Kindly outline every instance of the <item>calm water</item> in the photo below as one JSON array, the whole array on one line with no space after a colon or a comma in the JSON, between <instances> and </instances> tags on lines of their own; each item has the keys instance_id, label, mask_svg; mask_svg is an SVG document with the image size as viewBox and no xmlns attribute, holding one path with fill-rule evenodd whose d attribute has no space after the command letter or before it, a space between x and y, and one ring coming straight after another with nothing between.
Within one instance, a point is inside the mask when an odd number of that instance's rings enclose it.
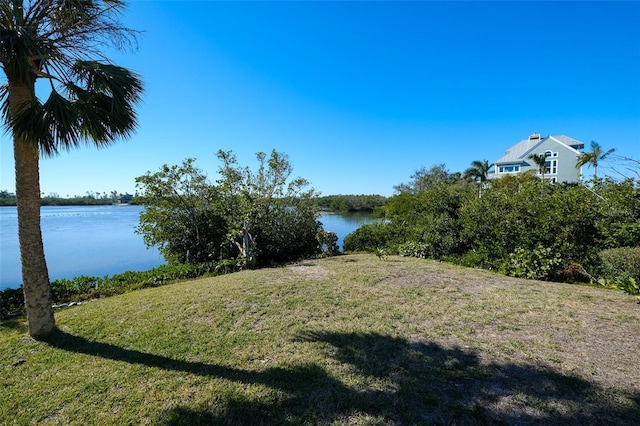
<instances>
[{"instance_id":1,"label":"calm water","mask_svg":"<svg viewBox=\"0 0 640 426\"><path fill-rule=\"evenodd\" d=\"M135 234L134 229L139 223L139 215L143 208L138 206L46 206L41 209L41 218L45 254L51 280L87 275L100 277L119 273L129 270L139 271L148 270L165 263L164 259L156 249L146 249L141 235ZM17 227L17 215L15 207L0 207L0 289L20 287L21 277ZM372 222L371 215L347 215L323 214L320 218L325 230L335 232L339 238L338 244L342 248L344 236L356 229L362 224Z\"/></svg>"},{"instance_id":2,"label":"calm water","mask_svg":"<svg viewBox=\"0 0 640 426\"><path fill-rule=\"evenodd\" d=\"M82 275L99 276L112 275L129 270L147 270L165 263L164 259L156 249L147 249L143 242L142 236L134 233L134 228L139 222L139 214L143 208L138 206L46 206L41 208L41 220L45 253L51 281L60 278L71 278ZM17 230L17 215L15 207L1 207L0 212L0 288L18 288L21 283L20 263Z\"/></svg>"},{"instance_id":3,"label":"calm water","mask_svg":"<svg viewBox=\"0 0 640 426\"><path fill-rule=\"evenodd\" d=\"M334 232L338 235L338 245L341 250L343 249L343 241L345 236L355 230L362 225L370 223L376 220L369 214L353 214L343 215L327 213L328 214L321 214L319 221L323 224L324 230Z\"/></svg>"}]
</instances>

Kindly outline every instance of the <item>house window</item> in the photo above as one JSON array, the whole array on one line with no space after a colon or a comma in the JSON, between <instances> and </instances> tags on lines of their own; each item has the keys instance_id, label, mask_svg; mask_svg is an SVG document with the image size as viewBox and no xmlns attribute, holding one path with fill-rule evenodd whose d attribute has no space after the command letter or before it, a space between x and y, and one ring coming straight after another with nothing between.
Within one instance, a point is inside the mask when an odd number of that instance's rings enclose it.
<instances>
[{"instance_id":1,"label":"house window","mask_svg":"<svg viewBox=\"0 0 640 426\"><path fill-rule=\"evenodd\" d=\"M553 152L550 150L548 150L544 153L545 157L558 157L558 152Z\"/></svg>"},{"instance_id":2,"label":"house window","mask_svg":"<svg viewBox=\"0 0 640 426\"><path fill-rule=\"evenodd\" d=\"M516 173L520 171L520 166L518 165L506 165L504 166L499 166L498 168L498 172L501 173Z\"/></svg>"}]
</instances>

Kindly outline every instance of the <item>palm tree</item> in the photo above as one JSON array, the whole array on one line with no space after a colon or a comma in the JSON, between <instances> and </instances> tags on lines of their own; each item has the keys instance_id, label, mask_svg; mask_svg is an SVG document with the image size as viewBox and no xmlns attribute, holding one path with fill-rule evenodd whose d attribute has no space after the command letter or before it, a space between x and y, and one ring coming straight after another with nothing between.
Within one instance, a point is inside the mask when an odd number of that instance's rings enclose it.
<instances>
[{"instance_id":1,"label":"palm tree","mask_svg":"<svg viewBox=\"0 0 640 426\"><path fill-rule=\"evenodd\" d=\"M535 163L538 168L538 170L541 175L541 181L544 183L546 167L546 155L544 154L532 154L527 157L530 159Z\"/></svg>"},{"instance_id":2,"label":"palm tree","mask_svg":"<svg viewBox=\"0 0 640 426\"><path fill-rule=\"evenodd\" d=\"M592 165L594 169L594 174L593 178L595 182L597 179L597 173L598 161L606 159L606 157L614 152L615 150L614 148L610 149L602 154L602 149L599 143L595 141L593 141L590 143L592 151L583 153L579 156L576 164L576 168L579 168L586 164Z\"/></svg>"},{"instance_id":3,"label":"palm tree","mask_svg":"<svg viewBox=\"0 0 640 426\"><path fill-rule=\"evenodd\" d=\"M471 167L465 170L464 174L464 178L473 180L480 183L479 197L482 195L482 190L486 181L488 178L489 171L491 166L486 159L481 161L477 160L472 161Z\"/></svg>"},{"instance_id":4,"label":"palm tree","mask_svg":"<svg viewBox=\"0 0 640 426\"><path fill-rule=\"evenodd\" d=\"M111 44L120 49L135 42L136 33L120 25L117 18L125 5L122 0L1 0L0 5L0 60L7 82L0 87L0 106L5 126L12 135L14 150L18 222L23 288L30 336L40 339L54 331L55 323L51 306L51 293L41 234L40 215L39 156L55 156L61 150L67 150L86 144L105 146L132 134L136 125L136 114L133 107L141 99L142 85L140 77L126 69L111 64L98 48ZM48 98L43 103L36 95L35 84L37 79L45 80ZM37 94L44 93L40 87Z\"/></svg>"}]
</instances>

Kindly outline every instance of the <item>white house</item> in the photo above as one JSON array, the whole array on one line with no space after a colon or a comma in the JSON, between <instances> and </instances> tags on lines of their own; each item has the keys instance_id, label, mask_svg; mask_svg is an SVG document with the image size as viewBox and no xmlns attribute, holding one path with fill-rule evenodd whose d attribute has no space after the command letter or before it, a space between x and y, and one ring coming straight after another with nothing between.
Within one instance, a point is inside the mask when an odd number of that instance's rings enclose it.
<instances>
[{"instance_id":1,"label":"white house","mask_svg":"<svg viewBox=\"0 0 640 426\"><path fill-rule=\"evenodd\" d=\"M542 137L538 134L534 134L519 142L505 151L505 155L494 162L494 167L488 178L496 178L526 172L532 170L539 174L538 166L528 157L533 154L543 154L547 158L545 174L545 180L552 182L579 182L581 170L575 166L584 146L582 142L563 135Z\"/></svg>"}]
</instances>

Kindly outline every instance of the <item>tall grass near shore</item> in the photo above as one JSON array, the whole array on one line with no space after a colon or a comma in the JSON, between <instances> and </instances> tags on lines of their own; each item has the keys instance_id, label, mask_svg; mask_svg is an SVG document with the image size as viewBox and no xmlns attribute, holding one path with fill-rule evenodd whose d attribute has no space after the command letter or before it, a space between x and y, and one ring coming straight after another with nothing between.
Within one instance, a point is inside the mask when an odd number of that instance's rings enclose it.
<instances>
[{"instance_id":1,"label":"tall grass near shore","mask_svg":"<svg viewBox=\"0 0 640 426\"><path fill-rule=\"evenodd\" d=\"M639 349L640 309L631 297L617 291L514 279L476 270L412 258L389 257L384 262L372 255L351 255L304 262L281 268L248 271L145 289L72 307L57 313L58 332L45 342L29 339L23 318L0 322L0 424L222 424L251 425L346 424L367 425L526 423L565 424L634 424L640 416L640 390Z\"/></svg>"}]
</instances>

